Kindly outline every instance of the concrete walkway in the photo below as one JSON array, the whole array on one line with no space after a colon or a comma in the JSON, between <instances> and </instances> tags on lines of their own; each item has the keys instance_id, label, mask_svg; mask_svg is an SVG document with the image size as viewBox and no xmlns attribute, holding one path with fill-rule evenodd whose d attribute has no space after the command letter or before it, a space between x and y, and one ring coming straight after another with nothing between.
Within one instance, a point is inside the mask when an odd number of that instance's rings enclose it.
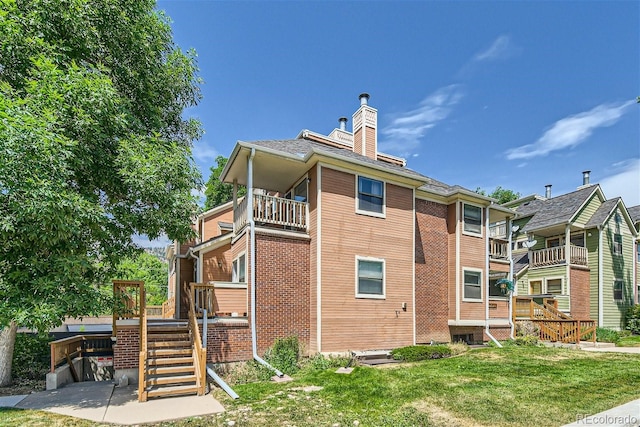
<instances>
[{"instance_id":1,"label":"concrete walkway","mask_svg":"<svg viewBox=\"0 0 640 427\"><path fill-rule=\"evenodd\" d=\"M34 393L26 396L16 396L0 397L0 407L13 407L23 409L41 410L98 422L128 425L160 422L190 417L216 414L224 411L223 406L215 399L211 395L172 397L153 399L143 403L137 401L137 386L116 387L112 382L89 382L73 383L59 389Z\"/></svg>"},{"instance_id":2,"label":"concrete walkway","mask_svg":"<svg viewBox=\"0 0 640 427\"><path fill-rule=\"evenodd\" d=\"M564 427L602 426L613 427L638 427L640 424L640 399L625 404L597 414L589 416L582 414L576 414L576 421L570 424L566 424Z\"/></svg>"}]
</instances>

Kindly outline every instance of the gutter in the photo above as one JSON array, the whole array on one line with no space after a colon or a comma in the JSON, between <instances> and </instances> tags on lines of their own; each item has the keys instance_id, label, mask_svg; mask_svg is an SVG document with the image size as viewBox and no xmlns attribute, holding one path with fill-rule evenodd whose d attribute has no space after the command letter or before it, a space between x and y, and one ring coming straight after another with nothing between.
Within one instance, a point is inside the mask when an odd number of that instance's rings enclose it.
<instances>
[{"instance_id":1,"label":"gutter","mask_svg":"<svg viewBox=\"0 0 640 427\"><path fill-rule=\"evenodd\" d=\"M249 218L250 246L250 254L251 258L250 269L251 291L251 333L253 358L261 364L274 372L279 377L281 378L285 375L280 371L272 366L258 355L257 346L256 315L256 255L255 232L255 224L253 214L253 161L255 154L255 148L251 148L251 152L248 160L247 173L247 214Z\"/></svg>"},{"instance_id":2,"label":"gutter","mask_svg":"<svg viewBox=\"0 0 640 427\"><path fill-rule=\"evenodd\" d=\"M597 327L603 327L604 320L603 305L604 300L603 287L604 287L603 280L603 251L602 226L598 224L598 323Z\"/></svg>"},{"instance_id":3,"label":"gutter","mask_svg":"<svg viewBox=\"0 0 640 427\"><path fill-rule=\"evenodd\" d=\"M513 291L511 291L508 300L508 317L510 328L510 338L514 340L515 327L512 314L513 310L513 299L514 293L517 294L517 286L516 281L514 277L514 269L512 251L512 219L507 220L508 228L507 226L508 238L508 247L509 269L509 279L513 281Z\"/></svg>"},{"instance_id":4,"label":"gutter","mask_svg":"<svg viewBox=\"0 0 640 427\"><path fill-rule=\"evenodd\" d=\"M481 287L481 292L484 291L485 293L485 332L488 337L495 343L497 347L501 348L503 347L495 337L490 333L489 320L489 294L488 290L489 282L489 270L490 266L489 255L489 237L490 229L489 225L490 211L488 206L485 209L485 286Z\"/></svg>"}]
</instances>

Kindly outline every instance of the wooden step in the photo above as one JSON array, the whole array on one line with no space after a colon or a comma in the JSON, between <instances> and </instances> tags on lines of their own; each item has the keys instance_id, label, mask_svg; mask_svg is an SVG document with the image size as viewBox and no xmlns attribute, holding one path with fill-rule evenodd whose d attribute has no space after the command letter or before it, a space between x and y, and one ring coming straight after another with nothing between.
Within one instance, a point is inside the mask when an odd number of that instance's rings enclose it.
<instances>
[{"instance_id":1,"label":"wooden step","mask_svg":"<svg viewBox=\"0 0 640 427\"><path fill-rule=\"evenodd\" d=\"M166 332L158 333L149 333L149 331L147 336L148 340L174 340L178 339L183 340L189 340L189 334L181 332L177 333L164 333Z\"/></svg>"},{"instance_id":2,"label":"wooden step","mask_svg":"<svg viewBox=\"0 0 640 427\"><path fill-rule=\"evenodd\" d=\"M178 384L191 382L192 383L196 383L196 377L194 373L193 375L171 376L161 377L147 378L147 385L150 386L159 385Z\"/></svg>"},{"instance_id":3,"label":"wooden step","mask_svg":"<svg viewBox=\"0 0 640 427\"><path fill-rule=\"evenodd\" d=\"M198 390L197 386L193 385L182 385L184 386L162 387L153 387L147 391L147 396L150 398L154 397L171 396L189 394L197 394Z\"/></svg>"},{"instance_id":4,"label":"wooden step","mask_svg":"<svg viewBox=\"0 0 640 427\"><path fill-rule=\"evenodd\" d=\"M191 341L152 341L147 344L148 349L169 348L191 348Z\"/></svg>"},{"instance_id":5,"label":"wooden step","mask_svg":"<svg viewBox=\"0 0 640 427\"><path fill-rule=\"evenodd\" d=\"M185 356L192 355L192 348L184 349L170 349L172 348L166 349L161 348L159 349L152 349L148 350L148 358L167 357L183 355Z\"/></svg>"},{"instance_id":6,"label":"wooden step","mask_svg":"<svg viewBox=\"0 0 640 427\"><path fill-rule=\"evenodd\" d=\"M189 328L188 326L148 326L147 331L148 334L163 333L183 333L188 332Z\"/></svg>"},{"instance_id":7,"label":"wooden step","mask_svg":"<svg viewBox=\"0 0 640 427\"><path fill-rule=\"evenodd\" d=\"M194 361L192 356L187 357L182 357L172 358L168 357L162 358L149 358L148 361L149 366L160 366L175 365L179 365L190 364L192 367Z\"/></svg>"},{"instance_id":8,"label":"wooden step","mask_svg":"<svg viewBox=\"0 0 640 427\"><path fill-rule=\"evenodd\" d=\"M149 367L147 370L148 375L163 375L170 374L189 373L193 373L196 371L192 363L191 365L175 366ZM167 360L165 359L159 359L162 360Z\"/></svg>"}]
</instances>

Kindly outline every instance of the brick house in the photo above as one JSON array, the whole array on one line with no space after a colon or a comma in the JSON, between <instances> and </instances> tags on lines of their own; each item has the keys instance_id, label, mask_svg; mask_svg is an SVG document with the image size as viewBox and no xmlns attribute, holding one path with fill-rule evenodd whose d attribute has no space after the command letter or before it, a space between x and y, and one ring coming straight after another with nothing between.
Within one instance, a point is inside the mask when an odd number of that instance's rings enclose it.
<instances>
[{"instance_id":1,"label":"brick house","mask_svg":"<svg viewBox=\"0 0 640 427\"><path fill-rule=\"evenodd\" d=\"M224 182L247 187L247 196L230 202L199 215L195 223L200 239L187 245L176 243L167 251L170 262L170 295L176 295L177 317L185 318L190 281L215 287L215 316L208 330L208 357L212 362L251 359L251 333L255 333L257 352L262 355L276 338L297 335L309 354L391 349L412 344L458 340L473 342L508 338L511 331L509 301L495 284L499 279L511 277L510 231L513 210L494 204L494 200L461 187L444 184L407 168L405 160L377 151L377 110L368 105L368 95L362 94L358 110L352 115L353 130L347 131L345 117L328 136L303 129L295 139L237 142L221 177Z\"/></svg>"}]
</instances>

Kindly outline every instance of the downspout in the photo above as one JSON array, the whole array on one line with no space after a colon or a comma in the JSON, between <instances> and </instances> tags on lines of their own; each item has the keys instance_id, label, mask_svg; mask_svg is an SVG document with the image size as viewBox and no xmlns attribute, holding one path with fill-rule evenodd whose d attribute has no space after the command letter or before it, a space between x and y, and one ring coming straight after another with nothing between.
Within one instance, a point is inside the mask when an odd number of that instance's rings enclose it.
<instances>
[{"instance_id":1,"label":"downspout","mask_svg":"<svg viewBox=\"0 0 640 427\"><path fill-rule=\"evenodd\" d=\"M603 243L602 227L600 224L598 227L598 323L597 327L603 327L604 320L603 305L604 296L603 293Z\"/></svg>"},{"instance_id":2,"label":"downspout","mask_svg":"<svg viewBox=\"0 0 640 427\"><path fill-rule=\"evenodd\" d=\"M257 346L256 317L256 257L255 234L255 224L253 214L253 161L255 154L255 148L251 148L251 153L248 160L247 173L247 212L249 223L251 268L250 269L251 293L251 328L252 348L253 358L258 362L274 372L280 378L284 376L282 372L272 366L258 355Z\"/></svg>"},{"instance_id":3,"label":"downspout","mask_svg":"<svg viewBox=\"0 0 640 427\"><path fill-rule=\"evenodd\" d=\"M512 280L514 290L509 292L508 301L508 316L510 328L510 338L514 340L515 326L513 321L512 310L514 292L516 288L516 282L514 277L514 273L512 251L512 220L509 218L507 218L507 226L506 230L508 234L508 248L509 270L509 280Z\"/></svg>"},{"instance_id":4,"label":"downspout","mask_svg":"<svg viewBox=\"0 0 640 427\"><path fill-rule=\"evenodd\" d=\"M485 292L485 332L488 337L495 343L497 347L502 348L502 346L496 338L490 333L489 320L489 294L488 290L489 282L489 270L490 266L489 255L490 251L489 242L489 235L490 231L489 227L490 215L489 217L490 211L488 205L485 209L485 286L481 287L481 292Z\"/></svg>"}]
</instances>

